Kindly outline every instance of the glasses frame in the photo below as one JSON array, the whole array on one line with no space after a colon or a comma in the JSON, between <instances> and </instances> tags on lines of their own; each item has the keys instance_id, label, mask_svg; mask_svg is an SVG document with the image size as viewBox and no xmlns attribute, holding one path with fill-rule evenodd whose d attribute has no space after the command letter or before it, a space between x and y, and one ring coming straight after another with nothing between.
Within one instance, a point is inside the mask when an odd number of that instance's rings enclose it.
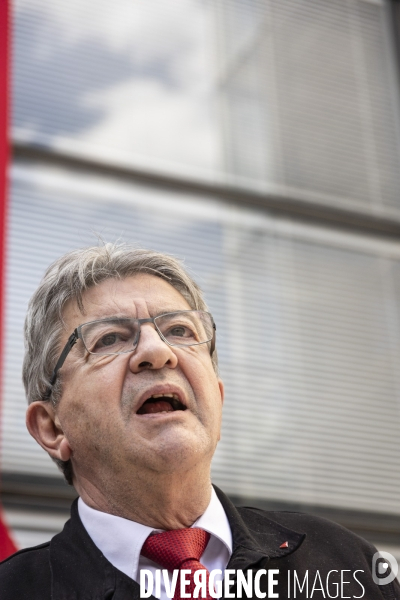
<instances>
[{"instance_id":1,"label":"glasses frame","mask_svg":"<svg viewBox=\"0 0 400 600\"><path fill-rule=\"evenodd\" d=\"M210 357L214 353L216 338L216 325L210 312L192 309L190 310L174 311L155 316L157 317L140 319L130 318L122 318L126 320L134 321L139 325L136 343L131 349L123 352L107 353L103 353L102 356L109 355L127 354L135 351L140 341L141 325L145 323L153 323L160 338L168 345L172 347L183 347L199 345L210 343ZM203 312L210 316L213 327L213 334L211 338L203 342L199 342L192 344L172 344L168 342L159 329L156 322L160 318L173 314L182 313L186 312ZM46 393L45 398L48 399L51 394L51 389L54 385L56 381L58 373L74 345L81 339L87 352L91 354L97 354L90 352L86 346L81 331L83 326L98 322L104 322L117 319L118 317L106 319L100 319L80 324L69 337L57 361L49 382L50 386Z\"/></svg>"}]
</instances>

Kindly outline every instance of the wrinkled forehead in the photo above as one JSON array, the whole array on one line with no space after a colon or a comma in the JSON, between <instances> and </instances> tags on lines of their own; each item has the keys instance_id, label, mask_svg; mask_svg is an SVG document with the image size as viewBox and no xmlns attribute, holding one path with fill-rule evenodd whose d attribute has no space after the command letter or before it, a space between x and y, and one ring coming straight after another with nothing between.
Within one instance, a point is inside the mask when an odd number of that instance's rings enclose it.
<instances>
[{"instance_id":1,"label":"wrinkled forehead","mask_svg":"<svg viewBox=\"0 0 400 600\"><path fill-rule=\"evenodd\" d=\"M67 330L71 331L83 322L115 316L141 318L149 316L153 317L163 313L178 310L187 310L192 308L180 292L165 280L156 276L142 273L122 279L108 279L86 290L82 295L82 310L76 300L72 299L66 303L63 312L63 320Z\"/></svg>"}]
</instances>

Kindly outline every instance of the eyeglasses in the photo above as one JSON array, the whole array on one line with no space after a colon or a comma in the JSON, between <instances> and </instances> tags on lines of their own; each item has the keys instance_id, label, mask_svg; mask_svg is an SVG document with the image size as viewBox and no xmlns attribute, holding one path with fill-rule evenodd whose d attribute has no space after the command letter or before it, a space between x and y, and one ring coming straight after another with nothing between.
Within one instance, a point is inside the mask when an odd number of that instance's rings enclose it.
<instances>
[{"instance_id":1,"label":"eyeglasses","mask_svg":"<svg viewBox=\"0 0 400 600\"><path fill-rule=\"evenodd\" d=\"M87 352L96 355L114 355L134 352L139 342L141 329L141 325L145 323L153 323L158 334L165 343L171 346L192 346L210 343L210 355L214 353L216 327L212 316L208 311L186 310L162 314L152 318L137 319L133 318L112 318L93 321L79 325L70 336L60 355L52 374L50 381L50 386L54 385L59 370L63 365L73 346L81 339ZM46 392L46 399L51 395L51 387Z\"/></svg>"}]
</instances>

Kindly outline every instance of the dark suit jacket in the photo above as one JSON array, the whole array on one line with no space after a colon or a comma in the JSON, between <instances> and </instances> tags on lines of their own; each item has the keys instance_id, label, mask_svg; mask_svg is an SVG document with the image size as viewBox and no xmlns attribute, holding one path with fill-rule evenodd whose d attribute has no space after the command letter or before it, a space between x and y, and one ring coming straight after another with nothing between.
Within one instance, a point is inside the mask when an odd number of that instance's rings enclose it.
<instances>
[{"instance_id":1,"label":"dark suit jacket","mask_svg":"<svg viewBox=\"0 0 400 600\"><path fill-rule=\"evenodd\" d=\"M400 586L395 582L380 586L374 583L371 574L372 557L376 551L370 544L342 527L327 520L300 513L280 512L267 512L252 508L235 508L223 493L215 488L230 522L233 538L233 553L227 568L237 570L279 569L278 584L274 589L281 599L294 598L327 598L331 597L350 598L362 597L368 600L400 600ZM71 517L60 534L56 535L50 542L18 552L0 564L0 600L136 600L140 598L138 584L111 565L94 544L80 521L76 500L72 506ZM267 577L263 575L260 580L262 589L268 596ZM304 591L296 583L296 596L293 590L294 572ZM290 592L288 588L288 577L290 581Z\"/></svg>"}]
</instances>

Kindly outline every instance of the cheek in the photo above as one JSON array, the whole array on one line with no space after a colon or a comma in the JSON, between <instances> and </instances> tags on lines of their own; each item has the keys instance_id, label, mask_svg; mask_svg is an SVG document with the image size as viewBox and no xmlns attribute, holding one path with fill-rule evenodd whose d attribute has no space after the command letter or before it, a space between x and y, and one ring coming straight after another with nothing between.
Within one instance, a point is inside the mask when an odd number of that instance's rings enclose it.
<instances>
[{"instance_id":1,"label":"cheek","mask_svg":"<svg viewBox=\"0 0 400 600\"><path fill-rule=\"evenodd\" d=\"M205 409L209 410L211 405L213 407L216 393L217 393L217 386L213 380L207 372L199 370L190 380L191 386L199 404L199 409Z\"/></svg>"},{"instance_id":2,"label":"cheek","mask_svg":"<svg viewBox=\"0 0 400 600\"><path fill-rule=\"evenodd\" d=\"M67 437L72 445L86 446L94 443L95 437L103 437L105 431L110 431L119 418L120 403L121 387L118 380L105 369L91 377L83 375L80 379L80 385L67 386L67 391L63 394L59 406L59 414L60 422Z\"/></svg>"},{"instance_id":3,"label":"cheek","mask_svg":"<svg viewBox=\"0 0 400 600\"><path fill-rule=\"evenodd\" d=\"M74 457L82 465L94 465L93 461L97 460L96 457L100 459L111 454L110 450L114 445L115 440L119 437L117 426L118 422L115 415L108 408L106 403L95 403L88 400L85 404L77 403L72 407L72 411L62 420L62 415L60 419L65 433Z\"/></svg>"},{"instance_id":4,"label":"cheek","mask_svg":"<svg viewBox=\"0 0 400 600\"><path fill-rule=\"evenodd\" d=\"M221 392L217 376L211 363L209 356L205 356L201 361L197 360L190 371L191 375L189 380L196 397L199 402L199 409L207 414L212 422L214 422L217 429L220 425L222 412L222 405Z\"/></svg>"},{"instance_id":5,"label":"cheek","mask_svg":"<svg viewBox=\"0 0 400 600\"><path fill-rule=\"evenodd\" d=\"M186 376L193 384L206 386L207 385L213 385L217 379L208 350L204 347L199 346L197 347L189 347L185 349L180 349L182 353L180 357L178 354L178 360L185 372Z\"/></svg>"},{"instance_id":6,"label":"cheek","mask_svg":"<svg viewBox=\"0 0 400 600\"><path fill-rule=\"evenodd\" d=\"M105 356L100 359L89 361L79 369L79 375L69 379L65 385L66 393L74 405L79 404L112 404L120 398L125 372L124 366L122 362L117 360L120 356Z\"/></svg>"},{"instance_id":7,"label":"cheek","mask_svg":"<svg viewBox=\"0 0 400 600\"><path fill-rule=\"evenodd\" d=\"M199 390L203 390L204 393L211 394L217 394L220 398L220 392L218 384L218 379L212 366L210 360L206 361L197 362L195 367L192 371L191 379L193 387Z\"/></svg>"}]
</instances>

